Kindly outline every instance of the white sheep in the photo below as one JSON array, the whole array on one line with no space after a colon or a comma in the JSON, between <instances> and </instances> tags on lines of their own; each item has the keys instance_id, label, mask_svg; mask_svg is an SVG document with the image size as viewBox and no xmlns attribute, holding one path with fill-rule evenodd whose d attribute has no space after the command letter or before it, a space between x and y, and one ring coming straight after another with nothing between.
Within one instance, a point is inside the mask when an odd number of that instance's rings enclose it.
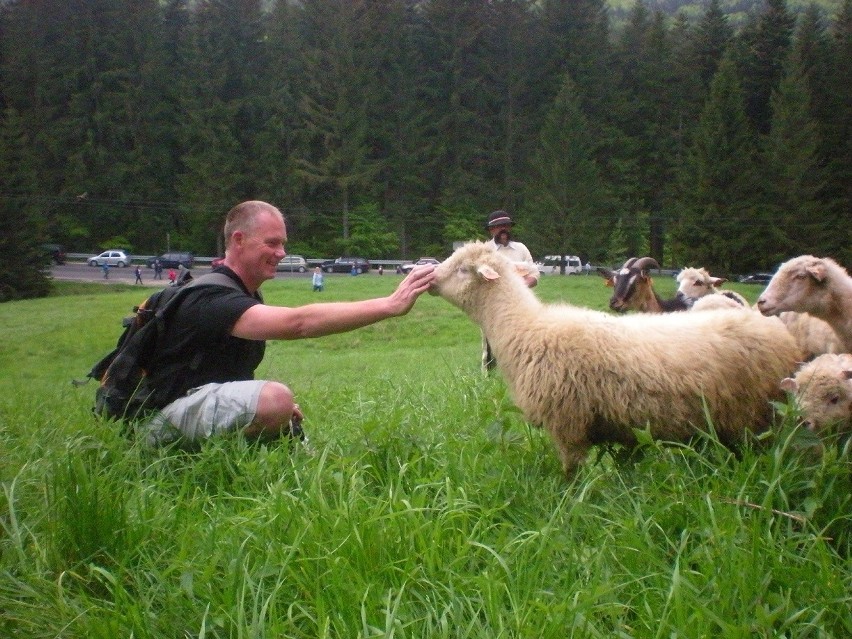
<instances>
[{"instance_id":1,"label":"white sheep","mask_svg":"<svg viewBox=\"0 0 852 639\"><path fill-rule=\"evenodd\" d=\"M486 334L514 400L529 422L546 428L556 447L567 475L583 462L591 445L607 442L635 443L634 429L649 428L654 438L685 441L699 430L706 430L708 414L721 442L734 445L746 432L766 429L772 417L770 400L782 397L779 381L794 372L799 353L791 336L777 319L739 311L616 316L574 306L544 304L524 284L510 263L479 241L462 247L436 269L436 279L431 290L463 310Z\"/></svg>"},{"instance_id":2,"label":"white sheep","mask_svg":"<svg viewBox=\"0 0 852 639\"><path fill-rule=\"evenodd\" d=\"M807 313L824 321L832 327L841 342L841 352L852 352L852 279L843 267L830 258L820 258L809 255L803 255L787 261L780 266L757 301L757 307L765 315L777 315L785 310Z\"/></svg>"},{"instance_id":3,"label":"white sheep","mask_svg":"<svg viewBox=\"0 0 852 639\"><path fill-rule=\"evenodd\" d=\"M793 394L806 426L817 434L824 435L833 432L842 433L852 433L852 354L824 354L807 363L791 378L784 378L781 383L781 388Z\"/></svg>"},{"instance_id":4,"label":"white sheep","mask_svg":"<svg viewBox=\"0 0 852 639\"><path fill-rule=\"evenodd\" d=\"M726 290L722 291L718 288L727 281L727 279L713 276L704 268L688 267L680 271L677 276L678 288L678 296L682 299L691 307L700 299L712 295L719 295L729 299L742 307L748 307L749 303L742 295L734 291ZM704 302L703 309L733 307L733 306L717 299L718 305L711 302Z\"/></svg>"}]
</instances>

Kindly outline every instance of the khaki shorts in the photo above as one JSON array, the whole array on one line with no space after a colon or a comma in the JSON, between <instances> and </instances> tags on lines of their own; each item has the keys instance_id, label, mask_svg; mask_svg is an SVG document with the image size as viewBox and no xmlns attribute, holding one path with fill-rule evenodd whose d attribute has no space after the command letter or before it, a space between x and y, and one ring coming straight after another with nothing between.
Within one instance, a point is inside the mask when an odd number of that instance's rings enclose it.
<instances>
[{"instance_id":1,"label":"khaki shorts","mask_svg":"<svg viewBox=\"0 0 852 639\"><path fill-rule=\"evenodd\" d=\"M245 381L207 384L190 390L187 395L176 400L166 406L143 425L141 429L149 446L155 447L165 445L180 440L188 444L195 444L215 434L239 431L252 422L256 414L259 397L262 389L266 382L262 380Z\"/></svg>"}]
</instances>

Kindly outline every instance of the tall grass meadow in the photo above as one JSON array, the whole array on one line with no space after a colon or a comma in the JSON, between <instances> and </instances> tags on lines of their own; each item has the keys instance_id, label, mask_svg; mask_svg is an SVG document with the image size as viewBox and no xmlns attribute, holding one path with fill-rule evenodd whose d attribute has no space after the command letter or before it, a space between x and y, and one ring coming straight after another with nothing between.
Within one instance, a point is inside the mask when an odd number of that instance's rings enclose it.
<instances>
[{"instance_id":1,"label":"tall grass meadow","mask_svg":"<svg viewBox=\"0 0 852 639\"><path fill-rule=\"evenodd\" d=\"M565 479L547 436L523 420L499 375L484 377L479 370L479 331L464 315L439 298L423 296L409 315L344 335L270 344L257 377L283 380L295 390L311 445L252 444L237 436L214 438L195 452L148 449L114 424L99 421L90 412L95 386L72 386L116 342L124 315L151 290L106 284L57 284L55 297L0 305L0 636L35 638L383 638L388 639L493 638L852 637L852 532L850 451L833 444L819 457L790 405L778 404L778 425L771 435L734 455L710 435L688 446L642 440L638 453L627 460L618 450L597 450L575 478ZM284 277L263 285L267 301L286 305L377 296L392 291L398 276L326 277L326 291L312 294L309 278ZM609 293L600 278L545 276L536 291L542 298L605 309ZM742 285L737 289L753 300L760 290ZM675 282L659 281L657 287L671 294Z\"/></svg>"}]
</instances>

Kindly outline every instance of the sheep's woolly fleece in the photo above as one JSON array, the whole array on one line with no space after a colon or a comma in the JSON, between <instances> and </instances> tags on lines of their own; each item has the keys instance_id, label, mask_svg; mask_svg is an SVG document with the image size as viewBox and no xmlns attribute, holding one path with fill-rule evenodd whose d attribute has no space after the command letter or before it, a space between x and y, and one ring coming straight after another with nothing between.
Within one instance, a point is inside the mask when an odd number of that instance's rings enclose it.
<instances>
[{"instance_id":1,"label":"sheep's woolly fleece","mask_svg":"<svg viewBox=\"0 0 852 639\"><path fill-rule=\"evenodd\" d=\"M781 387L794 395L796 402L806 426L813 431L820 434L827 434L833 431L840 433L852 433L852 354L824 354L803 366L794 377L782 380Z\"/></svg>"},{"instance_id":2,"label":"sheep's woolly fleece","mask_svg":"<svg viewBox=\"0 0 852 639\"><path fill-rule=\"evenodd\" d=\"M778 319L735 310L649 315L616 316L575 306L543 304L523 282L510 262L480 242L465 245L437 267L432 291L463 310L485 333L516 404L530 423L545 427L553 440L566 473L571 473L585 458L590 446L604 442L636 443L633 429L648 429L655 438L683 441L707 427L706 410L722 442L733 444L742 439L746 430L761 431L770 425L772 416L770 400L783 398L779 380L793 373L800 355L794 341Z\"/></svg>"}]
</instances>

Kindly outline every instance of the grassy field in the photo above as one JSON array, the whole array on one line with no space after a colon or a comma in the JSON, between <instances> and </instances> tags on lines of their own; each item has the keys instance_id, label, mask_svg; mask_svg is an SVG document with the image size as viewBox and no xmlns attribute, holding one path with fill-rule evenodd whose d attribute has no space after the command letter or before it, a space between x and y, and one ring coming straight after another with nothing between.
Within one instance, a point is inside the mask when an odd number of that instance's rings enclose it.
<instances>
[{"instance_id":1,"label":"grassy field","mask_svg":"<svg viewBox=\"0 0 852 639\"><path fill-rule=\"evenodd\" d=\"M410 315L338 337L270 344L257 376L285 380L298 395L312 449L250 445L238 437L211 440L197 453L147 450L89 413L95 384L78 388L69 383L114 345L122 318L143 293L130 287L63 285L55 298L0 304L0 637L53 638L365 638L852 637L852 533L850 453L831 448L819 459L784 405L778 431L761 449L746 449L738 459L710 438L691 447L645 443L637 459L627 464L599 451L573 481L565 480L546 435L524 424L499 377L485 378L479 373L479 330L443 300L424 295ZM397 276L326 277L326 292L313 295L308 279L283 279L265 284L267 301L278 304L370 297L392 291ZM598 277L547 277L536 290L541 297L605 309L609 292ZM753 300L759 290L744 286L736 288ZM675 288L668 278L657 283L664 293Z\"/></svg>"}]
</instances>

